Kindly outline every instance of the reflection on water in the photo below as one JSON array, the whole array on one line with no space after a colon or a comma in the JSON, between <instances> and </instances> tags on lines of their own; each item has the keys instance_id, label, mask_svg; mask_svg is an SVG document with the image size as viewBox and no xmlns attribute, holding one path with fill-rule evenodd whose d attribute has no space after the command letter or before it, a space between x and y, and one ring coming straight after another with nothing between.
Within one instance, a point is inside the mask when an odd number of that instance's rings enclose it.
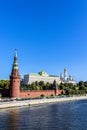
<instances>
[{"instance_id":1,"label":"reflection on water","mask_svg":"<svg viewBox=\"0 0 87 130\"><path fill-rule=\"evenodd\" d=\"M9 128L6 130L18 130L18 126L19 118L19 109L15 109L15 110L10 111L8 118L7 128Z\"/></svg>"},{"instance_id":2,"label":"reflection on water","mask_svg":"<svg viewBox=\"0 0 87 130\"><path fill-rule=\"evenodd\" d=\"M2 120L2 122L0 122L0 130L19 130L18 125L17 125L19 121L19 116L20 118L19 113L19 108L15 109L11 109L13 110L9 109L5 109L0 111L0 120Z\"/></svg>"},{"instance_id":3,"label":"reflection on water","mask_svg":"<svg viewBox=\"0 0 87 130\"><path fill-rule=\"evenodd\" d=\"M28 107L20 108L10 109L0 110L0 130L87 130L87 114L86 116L87 110L87 101L76 101L74 102L59 103L53 104L45 104L38 106Z\"/></svg>"}]
</instances>

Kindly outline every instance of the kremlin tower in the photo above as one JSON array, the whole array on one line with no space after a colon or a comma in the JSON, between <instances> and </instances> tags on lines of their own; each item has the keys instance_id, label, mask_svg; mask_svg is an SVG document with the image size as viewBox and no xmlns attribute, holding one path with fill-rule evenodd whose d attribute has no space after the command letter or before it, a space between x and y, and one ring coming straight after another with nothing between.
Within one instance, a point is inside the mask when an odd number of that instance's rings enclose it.
<instances>
[{"instance_id":1,"label":"kremlin tower","mask_svg":"<svg viewBox=\"0 0 87 130\"><path fill-rule=\"evenodd\" d=\"M13 98L19 98L20 96L20 77L19 72L18 63L17 50L15 50L14 60L12 68L12 71L10 77L10 97Z\"/></svg>"}]
</instances>

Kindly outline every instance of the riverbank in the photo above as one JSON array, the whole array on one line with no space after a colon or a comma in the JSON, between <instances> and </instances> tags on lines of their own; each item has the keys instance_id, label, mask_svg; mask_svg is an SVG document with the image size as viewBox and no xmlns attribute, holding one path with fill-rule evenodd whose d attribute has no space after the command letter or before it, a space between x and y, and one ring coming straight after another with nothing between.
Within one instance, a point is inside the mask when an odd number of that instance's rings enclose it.
<instances>
[{"instance_id":1,"label":"riverbank","mask_svg":"<svg viewBox=\"0 0 87 130\"><path fill-rule=\"evenodd\" d=\"M71 101L80 100L86 100L87 98L87 96L80 96L78 97L60 97L56 98L44 99L39 99L29 100L17 101L13 100L15 101L5 102L0 102L0 109L8 108L15 107L28 106L42 104L50 103L61 102Z\"/></svg>"}]
</instances>

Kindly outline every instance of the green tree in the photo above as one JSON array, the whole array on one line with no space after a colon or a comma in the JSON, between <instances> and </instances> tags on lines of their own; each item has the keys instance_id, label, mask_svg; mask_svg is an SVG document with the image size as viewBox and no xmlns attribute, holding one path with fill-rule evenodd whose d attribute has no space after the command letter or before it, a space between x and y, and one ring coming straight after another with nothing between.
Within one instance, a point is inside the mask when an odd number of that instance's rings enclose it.
<instances>
[{"instance_id":1,"label":"green tree","mask_svg":"<svg viewBox=\"0 0 87 130\"><path fill-rule=\"evenodd\" d=\"M0 92L0 100L2 98L2 94Z\"/></svg>"},{"instance_id":2,"label":"green tree","mask_svg":"<svg viewBox=\"0 0 87 130\"><path fill-rule=\"evenodd\" d=\"M45 86L45 90L51 90L52 88L52 86L48 81Z\"/></svg>"},{"instance_id":3,"label":"green tree","mask_svg":"<svg viewBox=\"0 0 87 130\"><path fill-rule=\"evenodd\" d=\"M65 85L62 83L60 83L59 88L61 90L65 89Z\"/></svg>"},{"instance_id":4,"label":"green tree","mask_svg":"<svg viewBox=\"0 0 87 130\"><path fill-rule=\"evenodd\" d=\"M7 90L9 89L10 81L8 80L0 80L0 89Z\"/></svg>"},{"instance_id":5,"label":"green tree","mask_svg":"<svg viewBox=\"0 0 87 130\"><path fill-rule=\"evenodd\" d=\"M39 86L40 84L43 88L45 85L44 81L40 81L39 84Z\"/></svg>"}]
</instances>

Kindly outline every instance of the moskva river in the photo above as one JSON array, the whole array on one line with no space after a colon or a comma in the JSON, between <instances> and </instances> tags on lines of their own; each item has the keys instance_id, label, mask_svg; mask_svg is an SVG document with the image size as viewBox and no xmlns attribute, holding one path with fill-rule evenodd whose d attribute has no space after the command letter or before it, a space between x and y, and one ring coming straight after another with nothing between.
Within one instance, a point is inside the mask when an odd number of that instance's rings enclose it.
<instances>
[{"instance_id":1,"label":"moskva river","mask_svg":"<svg viewBox=\"0 0 87 130\"><path fill-rule=\"evenodd\" d=\"M0 110L0 130L87 130L87 100L83 100L85 101L76 101L60 103L52 104L48 104L29 107L13 108L8 109Z\"/></svg>"}]
</instances>

